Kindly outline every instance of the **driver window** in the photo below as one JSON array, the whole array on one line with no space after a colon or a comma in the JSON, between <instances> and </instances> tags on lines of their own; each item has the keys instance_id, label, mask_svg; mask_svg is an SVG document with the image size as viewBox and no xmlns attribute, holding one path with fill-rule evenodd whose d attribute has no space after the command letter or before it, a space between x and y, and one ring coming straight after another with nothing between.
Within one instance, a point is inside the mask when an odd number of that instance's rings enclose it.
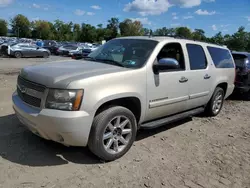
<instances>
[{"instance_id":1,"label":"driver window","mask_svg":"<svg viewBox=\"0 0 250 188\"><path fill-rule=\"evenodd\" d=\"M178 61L180 66L180 68L181 70L185 70L185 64L182 48L180 44L178 43L170 43L168 44L167 44L162 48L157 57L157 61L158 61L163 58L172 58Z\"/></svg>"}]
</instances>

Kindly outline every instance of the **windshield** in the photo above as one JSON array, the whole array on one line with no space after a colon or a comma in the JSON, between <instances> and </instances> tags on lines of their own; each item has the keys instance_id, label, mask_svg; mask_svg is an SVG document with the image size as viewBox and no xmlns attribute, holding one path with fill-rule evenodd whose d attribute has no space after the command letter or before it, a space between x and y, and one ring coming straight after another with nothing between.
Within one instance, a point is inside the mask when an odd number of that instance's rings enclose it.
<instances>
[{"instance_id":1,"label":"windshield","mask_svg":"<svg viewBox=\"0 0 250 188\"><path fill-rule=\"evenodd\" d=\"M127 68L139 68L143 66L154 49L158 42L157 41L141 39L116 39L108 42L98 48L87 56L91 58L104 63L108 63L108 59L111 62L116 62ZM101 61L101 60L105 60L106 61Z\"/></svg>"}]
</instances>

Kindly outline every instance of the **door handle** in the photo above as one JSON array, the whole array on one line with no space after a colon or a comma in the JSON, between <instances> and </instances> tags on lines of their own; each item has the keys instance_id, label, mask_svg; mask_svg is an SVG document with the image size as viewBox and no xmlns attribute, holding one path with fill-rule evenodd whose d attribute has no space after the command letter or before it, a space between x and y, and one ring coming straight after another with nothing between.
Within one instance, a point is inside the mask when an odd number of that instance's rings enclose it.
<instances>
[{"instance_id":1,"label":"door handle","mask_svg":"<svg viewBox=\"0 0 250 188\"><path fill-rule=\"evenodd\" d=\"M204 77L204 79L210 79L211 77L211 75L210 77L207 73Z\"/></svg>"},{"instance_id":2,"label":"door handle","mask_svg":"<svg viewBox=\"0 0 250 188\"><path fill-rule=\"evenodd\" d=\"M185 77L180 77L182 78L178 81L181 83L184 83L188 81L189 80Z\"/></svg>"}]
</instances>

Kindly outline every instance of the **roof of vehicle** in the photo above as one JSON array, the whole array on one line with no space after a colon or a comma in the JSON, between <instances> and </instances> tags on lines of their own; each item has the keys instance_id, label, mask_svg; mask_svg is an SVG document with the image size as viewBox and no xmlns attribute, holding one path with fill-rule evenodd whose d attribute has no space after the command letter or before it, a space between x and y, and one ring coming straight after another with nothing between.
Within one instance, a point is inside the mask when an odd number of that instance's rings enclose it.
<instances>
[{"instance_id":1,"label":"roof of vehicle","mask_svg":"<svg viewBox=\"0 0 250 188\"><path fill-rule=\"evenodd\" d=\"M249 52L244 52L232 51L232 54L238 54L245 55L249 56L250 54Z\"/></svg>"},{"instance_id":2,"label":"roof of vehicle","mask_svg":"<svg viewBox=\"0 0 250 188\"><path fill-rule=\"evenodd\" d=\"M222 45L218 45L206 42L194 41L196 40L189 39L185 39L176 37L160 36L130 36L126 37L120 37L116 39L138 39L151 40L160 42L168 40L176 40L176 42L178 42L182 41L188 43L192 42L194 44L201 44L199 45L203 44L204 46L204 44L209 46L221 48L227 49L227 47Z\"/></svg>"}]
</instances>

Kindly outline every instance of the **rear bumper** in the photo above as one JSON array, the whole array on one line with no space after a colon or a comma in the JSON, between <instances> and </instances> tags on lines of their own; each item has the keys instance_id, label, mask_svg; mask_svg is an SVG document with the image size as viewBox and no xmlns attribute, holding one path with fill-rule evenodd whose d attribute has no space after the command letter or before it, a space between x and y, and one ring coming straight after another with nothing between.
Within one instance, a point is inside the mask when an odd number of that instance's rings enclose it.
<instances>
[{"instance_id":1,"label":"rear bumper","mask_svg":"<svg viewBox=\"0 0 250 188\"><path fill-rule=\"evenodd\" d=\"M86 146L88 142L88 139L92 123L93 117L86 112L82 111L72 112L63 111L47 109L38 109L31 107L25 103L20 99L15 92L12 97L13 104L13 108L17 116L21 123L25 125L30 131L39 136L45 139L50 140L69 146Z\"/></svg>"}]
</instances>

